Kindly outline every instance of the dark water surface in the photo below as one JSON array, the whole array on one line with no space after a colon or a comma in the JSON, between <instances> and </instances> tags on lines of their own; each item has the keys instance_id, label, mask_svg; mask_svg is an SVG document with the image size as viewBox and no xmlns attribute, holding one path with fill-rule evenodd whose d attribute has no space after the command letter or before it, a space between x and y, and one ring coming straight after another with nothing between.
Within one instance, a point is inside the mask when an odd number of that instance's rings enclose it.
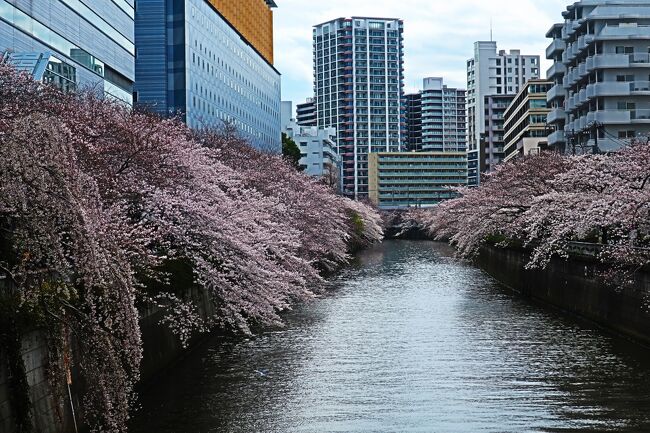
<instances>
[{"instance_id":1,"label":"dark water surface","mask_svg":"<svg viewBox=\"0 0 650 433\"><path fill-rule=\"evenodd\" d=\"M442 432L650 432L650 352L514 296L480 270L454 259L446 246L424 242L389 242L360 256L360 264L342 273L330 294L289 314L286 330L268 332L248 341L226 342L217 338L198 350L141 398L142 408L133 419L131 433L213 433Z\"/></svg>"}]
</instances>

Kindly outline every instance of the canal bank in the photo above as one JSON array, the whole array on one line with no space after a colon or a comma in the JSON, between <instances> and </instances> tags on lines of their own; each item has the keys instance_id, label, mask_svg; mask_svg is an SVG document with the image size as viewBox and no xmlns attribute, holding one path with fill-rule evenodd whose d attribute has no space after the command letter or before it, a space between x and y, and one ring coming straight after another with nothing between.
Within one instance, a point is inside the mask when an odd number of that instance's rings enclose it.
<instances>
[{"instance_id":1,"label":"canal bank","mask_svg":"<svg viewBox=\"0 0 650 433\"><path fill-rule=\"evenodd\" d=\"M560 432L650 432L650 352L624 339L535 304L509 290L477 267L453 257L453 250L444 244L429 242L391 241L358 255L358 262L335 279L326 295L286 315L286 328L263 331L259 336L241 342L216 338L206 342L144 395L130 427L130 433L242 432L287 433L393 433Z\"/></svg>"},{"instance_id":2,"label":"canal bank","mask_svg":"<svg viewBox=\"0 0 650 433\"><path fill-rule=\"evenodd\" d=\"M484 246L475 260L476 264L502 283L521 295L591 321L608 330L619 334L650 347L650 275L643 272L636 273L631 283L624 287L613 287L603 279L604 266L592 260L585 260L575 257L568 260L553 258L545 269L526 269L526 265L530 259L530 251L519 249L504 249L491 246Z\"/></svg>"}]
</instances>

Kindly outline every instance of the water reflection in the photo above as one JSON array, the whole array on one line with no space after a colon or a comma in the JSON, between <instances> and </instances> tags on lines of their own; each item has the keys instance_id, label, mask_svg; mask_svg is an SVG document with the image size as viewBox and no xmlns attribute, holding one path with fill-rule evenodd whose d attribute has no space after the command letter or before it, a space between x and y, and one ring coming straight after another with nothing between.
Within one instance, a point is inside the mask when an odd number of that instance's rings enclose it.
<instances>
[{"instance_id":1,"label":"water reflection","mask_svg":"<svg viewBox=\"0 0 650 433\"><path fill-rule=\"evenodd\" d=\"M650 431L650 366L648 352L513 296L479 270L453 259L447 247L431 243L391 242L360 256L358 265L345 271L329 295L289 315L287 328L238 343L215 340L198 350L169 377L144 396L141 410L133 420L131 432L307 433L342 432L489 432Z\"/></svg>"}]
</instances>

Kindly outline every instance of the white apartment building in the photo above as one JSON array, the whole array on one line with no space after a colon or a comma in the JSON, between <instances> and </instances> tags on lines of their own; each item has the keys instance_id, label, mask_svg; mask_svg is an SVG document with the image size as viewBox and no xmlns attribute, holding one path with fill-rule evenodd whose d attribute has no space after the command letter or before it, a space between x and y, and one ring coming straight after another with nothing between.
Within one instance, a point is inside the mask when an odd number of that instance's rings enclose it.
<instances>
[{"instance_id":1,"label":"white apartment building","mask_svg":"<svg viewBox=\"0 0 650 433\"><path fill-rule=\"evenodd\" d=\"M474 46L474 56L467 61L467 113L469 181L470 185L477 185L480 181L480 173L502 161L504 157L502 148L491 147L488 142L487 148L481 149L482 137L485 137L485 97L493 95L516 95L524 84L530 79L539 78L540 74L540 56L534 55L522 55L520 50L498 51L496 41L477 41Z\"/></svg>"},{"instance_id":2,"label":"white apartment building","mask_svg":"<svg viewBox=\"0 0 650 433\"><path fill-rule=\"evenodd\" d=\"M282 133L293 139L300 150L301 156L299 162L300 168L309 176L321 179L339 191L341 187L340 158L336 150L336 129L332 127L322 128L311 126L302 126L292 117L293 105L292 101L282 101L281 105L282 127Z\"/></svg>"},{"instance_id":3,"label":"white apartment building","mask_svg":"<svg viewBox=\"0 0 650 433\"><path fill-rule=\"evenodd\" d=\"M546 35L553 40L546 51L547 58L555 62L547 72L547 78L555 83L546 96L551 110L546 121L555 131L548 136L549 146L565 152L575 153L613 151L629 143L632 138L650 133L650 3L646 0L584 0L571 4L563 14L564 22L554 25Z\"/></svg>"}]
</instances>

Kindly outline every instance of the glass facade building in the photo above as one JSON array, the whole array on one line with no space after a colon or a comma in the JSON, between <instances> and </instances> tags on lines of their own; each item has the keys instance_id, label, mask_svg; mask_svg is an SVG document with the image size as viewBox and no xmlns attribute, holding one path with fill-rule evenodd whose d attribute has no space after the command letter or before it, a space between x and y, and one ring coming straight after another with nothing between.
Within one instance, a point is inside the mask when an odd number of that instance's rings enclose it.
<instances>
[{"instance_id":1,"label":"glass facade building","mask_svg":"<svg viewBox=\"0 0 650 433\"><path fill-rule=\"evenodd\" d=\"M90 87L106 95L131 103L135 70L134 6L132 0L34 0L29 2L14 0L0 0L0 53L9 53L5 56L11 61L25 62L27 58L47 58L56 59L51 65L55 70L57 61L75 68L74 78L78 87Z\"/></svg>"},{"instance_id":2,"label":"glass facade building","mask_svg":"<svg viewBox=\"0 0 650 433\"><path fill-rule=\"evenodd\" d=\"M136 0L136 40L138 48L135 95L137 103L163 115L180 115L191 128L219 127L226 123L231 125L256 148L273 152L281 152L280 83L280 74L258 49L210 2L203 0ZM263 2L263 6L268 9L273 3Z\"/></svg>"},{"instance_id":3,"label":"glass facade building","mask_svg":"<svg viewBox=\"0 0 650 433\"><path fill-rule=\"evenodd\" d=\"M322 127L336 127L338 135L337 144L343 167L343 194L355 198L364 198L368 196L368 159L370 154L378 152L399 152L402 148L405 123L404 113L403 52L403 22L398 19L353 17L339 19L316 25L313 30L314 70L314 92L317 116L317 126Z\"/></svg>"}]
</instances>

